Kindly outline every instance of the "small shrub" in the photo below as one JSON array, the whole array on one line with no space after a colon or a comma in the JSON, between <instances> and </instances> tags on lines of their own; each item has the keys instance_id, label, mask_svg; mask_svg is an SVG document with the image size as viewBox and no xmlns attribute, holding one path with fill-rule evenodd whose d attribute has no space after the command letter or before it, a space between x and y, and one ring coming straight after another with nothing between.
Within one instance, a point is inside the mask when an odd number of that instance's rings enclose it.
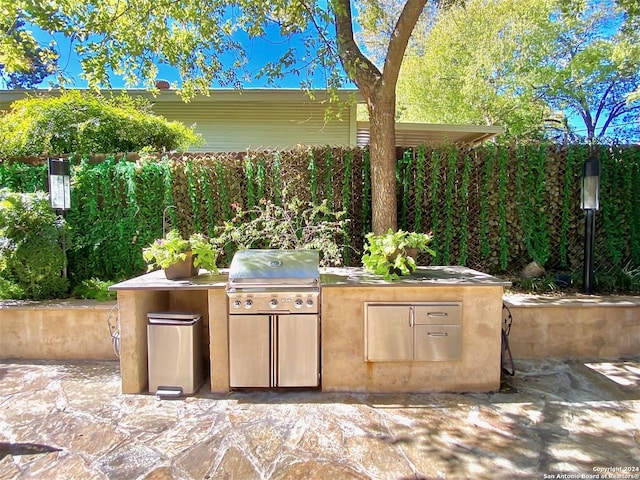
<instances>
[{"instance_id":1,"label":"small shrub","mask_svg":"<svg viewBox=\"0 0 640 480\"><path fill-rule=\"evenodd\" d=\"M66 91L59 96L31 97L14 102L9 112L0 118L0 158L9 158L18 156L131 152L147 149L154 151L181 150L202 142L201 137L180 122L168 122L162 117L152 114L148 103L141 99L134 100L125 95L109 98L76 91Z\"/></svg>"},{"instance_id":2,"label":"small shrub","mask_svg":"<svg viewBox=\"0 0 640 480\"><path fill-rule=\"evenodd\" d=\"M513 286L519 290L529 293L539 294L556 292L559 288L554 276L547 275L539 278L524 278L518 279L513 282Z\"/></svg>"},{"instance_id":3,"label":"small shrub","mask_svg":"<svg viewBox=\"0 0 640 480\"><path fill-rule=\"evenodd\" d=\"M3 281L0 287L0 293L6 298L19 298L42 299L64 297L68 289L68 281L62 274L65 262L65 256L60 243L60 238L65 228L64 222L58 219L49 206L48 198L44 193L22 194L12 192L3 188L0 192L0 277Z\"/></svg>"},{"instance_id":4,"label":"small shrub","mask_svg":"<svg viewBox=\"0 0 640 480\"><path fill-rule=\"evenodd\" d=\"M346 220L344 212L332 212L325 201L315 207L312 203L305 203L295 197L281 206L266 200L261 201L258 207L245 211L236 206L236 216L221 229L218 241L229 251L250 248L314 249L320 252L320 265L325 266L342 266L342 256L341 251L344 245Z\"/></svg>"},{"instance_id":5,"label":"small shrub","mask_svg":"<svg viewBox=\"0 0 640 480\"><path fill-rule=\"evenodd\" d=\"M636 292L640 291L640 267L635 267L629 262L623 268L615 267L606 272L595 272L595 288L599 291L610 293L627 292Z\"/></svg>"},{"instance_id":6,"label":"small shrub","mask_svg":"<svg viewBox=\"0 0 640 480\"><path fill-rule=\"evenodd\" d=\"M115 300L117 296L117 292L108 290L109 287L114 284L114 282L104 281L97 278L92 278L83 281L73 289L72 296L85 299L94 299L100 301L104 301Z\"/></svg>"}]
</instances>

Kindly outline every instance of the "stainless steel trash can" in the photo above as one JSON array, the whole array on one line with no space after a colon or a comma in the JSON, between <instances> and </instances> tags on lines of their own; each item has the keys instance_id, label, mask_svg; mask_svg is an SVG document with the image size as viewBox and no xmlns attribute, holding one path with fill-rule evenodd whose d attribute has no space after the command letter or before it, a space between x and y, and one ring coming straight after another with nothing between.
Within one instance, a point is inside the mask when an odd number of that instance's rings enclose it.
<instances>
[{"instance_id":1,"label":"stainless steel trash can","mask_svg":"<svg viewBox=\"0 0 640 480\"><path fill-rule=\"evenodd\" d=\"M160 396L173 397L194 394L203 382L203 365L202 318L200 314L172 312L154 312L147 315L148 363L149 392Z\"/></svg>"}]
</instances>

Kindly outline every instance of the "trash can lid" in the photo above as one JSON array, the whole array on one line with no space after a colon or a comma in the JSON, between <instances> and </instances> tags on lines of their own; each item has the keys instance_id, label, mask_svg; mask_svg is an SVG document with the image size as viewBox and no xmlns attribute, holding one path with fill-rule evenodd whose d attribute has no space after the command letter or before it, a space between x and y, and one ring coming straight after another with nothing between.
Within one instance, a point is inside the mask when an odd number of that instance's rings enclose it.
<instances>
[{"instance_id":1,"label":"trash can lid","mask_svg":"<svg viewBox=\"0 0 640 480\"><path fill-rule=\"evenodd\" d=\"M151 312L146 315L148 319L174 320L188 321L192 321L201 318L201 314L197 313L177 312Z\"/></svg>"}]
</instances>

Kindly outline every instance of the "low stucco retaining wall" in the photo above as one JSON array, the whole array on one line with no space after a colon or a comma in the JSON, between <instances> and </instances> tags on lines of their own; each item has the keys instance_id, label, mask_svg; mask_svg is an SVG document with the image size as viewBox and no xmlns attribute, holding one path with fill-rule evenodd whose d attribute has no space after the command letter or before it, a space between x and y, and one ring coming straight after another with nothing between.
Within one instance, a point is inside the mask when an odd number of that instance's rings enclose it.
<instances>
[{"instance_id":1,"label":"low stucco retaining wall","mask_svg":"<svg viewBox=\"0 0 640 480\"><path fill-rule=\"evenodd\" d=\"M509 340L514 358L575 358L582 357L615 358L640 354L640 297L629 296L554 297L519 295L504 295L504 302L509 308L514 318ZM116 360L106 319L116 302L100 302L81 300L67 300L46 302L0 302L0 359L103 359Z\"/></svg>"},{"instance_id":2,"label":"low stucco retaining wall","mask_svg":"<svg viewBox=\"0 0 640 480\"><path fill-rule=\"evenodd\" d=\"M60 301L27 302L7 301L0 302L0 359L91 360L117 360L112 343L110 330L107 319L116 302L100 302L88 300L64 300Z\"/></svg>"},{"instance_id":3,"label":"low stucco retaining wall","mask_svg":"<svg viewBox=\"0 0 640 480\"><path fill-rule=\"evenodd\" d=\"M505 295L502 299L511 312L513 319L509 342L514 358L578 358L582 357L615 358L640 354L640 297L632 296L584 296L564 297L520 295Z\"/></svg>"}]
</instances>

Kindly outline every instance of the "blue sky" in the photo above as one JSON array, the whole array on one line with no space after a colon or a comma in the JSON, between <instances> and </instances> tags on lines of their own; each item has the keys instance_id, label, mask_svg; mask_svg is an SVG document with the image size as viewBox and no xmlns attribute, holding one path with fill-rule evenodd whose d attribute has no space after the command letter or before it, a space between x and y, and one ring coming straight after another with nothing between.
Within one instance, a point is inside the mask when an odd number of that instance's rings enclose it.
<instances>
[{"instance_id":1,"label":"blue sky","mask_svg":"<svg viewBox=\"0 0 640 480\"><path fill-rule=\"evenodd\" d=\"M300 38L284 39L275 33L265 38L243 39L242 42L246 49L249 60L247 67L248 72L254 74L269 61L276 61L291 46L298 48L303 52ZM53 35L35 27L31 27L35 37L43 45L49 45L52 41L56 43L60 57L58 61L59 66L72 81L71 86L77 88L84 88L88 84L80 77L81 71L80 62L70 41L62 34ZM164 64L158 64L159 71L158 79L179 83L179 76L176 68ZM302 81L307 81L306 77L290 75L276 81L276 88L299 88ZM275 85L269 85L266 78L250 80L242 80L242 88L251 88L271 87ZM312 80L312 87L317 88L326 88L325 76L321 72L316 72ZM112 88L118 89L127 87L131 88L142 87L142 85L126 86L123 79L113 74L110 79L112 83ZM55 81L54 77L48 77L39 88L48 88L50 82ZM212 88L221 87L214 84ZM345 87L353 88L352 84ZM3 84L0 88L6 88Z\"/></svg>"}]
</instances>

